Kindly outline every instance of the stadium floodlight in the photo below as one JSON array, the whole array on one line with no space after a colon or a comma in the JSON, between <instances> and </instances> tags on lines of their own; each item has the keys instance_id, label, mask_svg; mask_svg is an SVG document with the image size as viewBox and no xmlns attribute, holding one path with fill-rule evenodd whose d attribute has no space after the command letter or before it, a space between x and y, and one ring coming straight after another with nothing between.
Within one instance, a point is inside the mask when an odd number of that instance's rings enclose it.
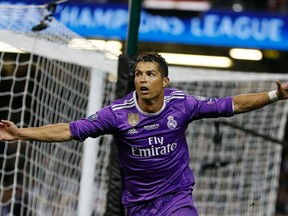
<instances>
[{"instance_id":1,"label":"stadium floodlight","mask_svg":"<svg viewBox=\"0 0 288 216\"><path fill-rule=\"evenodd\" d=\"M210 1L204 0L177 0L179 1L171 0L160 0L162 1L156 0L144 0L143 3L143 7L147 9L160 9L165 10L169 9L180 10L200 11L206 11L210 9L211 8L211 4Z\"/></svg>"},{"instance_id":2,"label":"stadium floodlight","mask_svg":"<svg viewBox=\"0 0 288 216\"><path fill-rule=\"evenodd\" d=\"M232 10L236 12L240 12L244 10L244 4L242 0L234 0L232 4Z\"/></svg>"},{"instance_id":3,"label":"stadium floodlight","mask_svg":"<svg viewBox=\"0 0 288 216\"><path fill-rule=\"evenodd\" d=\"M231 67L233 63L231 59L228 57L222 56L218 56L198 55L185 54L169 53L161 53L161 54L166 60L169 64L177 65L182 66L192 66L222 68L227 68Z\"/></svg>"},{"instance_id":4,"label":"stadium floodlight","mask_svg":"<svg viewBox=\"0 0 288 216\"><path fill-rule=\"evenodd\" d=\"M242 60L259 61L262 59L263 55L261 51L256 49L248 49L238 48L234 48L230 50L229 53L232 58Z\"/></svg>"}]
</instances>

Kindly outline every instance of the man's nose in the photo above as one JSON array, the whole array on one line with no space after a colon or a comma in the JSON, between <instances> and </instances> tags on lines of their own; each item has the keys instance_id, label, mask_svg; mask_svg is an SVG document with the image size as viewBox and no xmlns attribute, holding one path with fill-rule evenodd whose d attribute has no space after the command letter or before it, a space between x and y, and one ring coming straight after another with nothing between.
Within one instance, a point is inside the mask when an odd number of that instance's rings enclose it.
<instances>
[{"instance_id":1,"label":"man's nose","mask_svg":"<svg viewBox=\"0 0 288 216\"><path fill-rule=\"evenodd\" d=\"M142 82L146 82L147 81L147 77L144 73L144 75L142 75L140 81Z\"/></svg>"}]
</instances>

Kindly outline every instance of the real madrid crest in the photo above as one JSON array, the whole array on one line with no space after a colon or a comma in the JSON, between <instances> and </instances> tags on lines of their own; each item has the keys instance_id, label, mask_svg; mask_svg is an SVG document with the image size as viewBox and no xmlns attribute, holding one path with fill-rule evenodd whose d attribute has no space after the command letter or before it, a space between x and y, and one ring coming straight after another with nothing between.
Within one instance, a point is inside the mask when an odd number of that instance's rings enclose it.
<instances>
[{"instance_id":1,"label":"real madrid crest","mask_svg":"<svg viewBox=\"0 0 288 216\"><path fill-rule=\"evenodd\" d=\"M139 122L139 115L136 113L128 113L128 122L132 127L136 126Z\"/></svg>"},{"instance_id":2,"label":"real madrid crest","mask_svg":"<svg viewBox=\"0 0 288 216\"><path fill-rule=\"evenodd\" d=\"M167 118L168 122L167 120L167 125L169 129L175 129L177 127L177 123L173 116L170 116Z\"/></svg>"}]
</instances>

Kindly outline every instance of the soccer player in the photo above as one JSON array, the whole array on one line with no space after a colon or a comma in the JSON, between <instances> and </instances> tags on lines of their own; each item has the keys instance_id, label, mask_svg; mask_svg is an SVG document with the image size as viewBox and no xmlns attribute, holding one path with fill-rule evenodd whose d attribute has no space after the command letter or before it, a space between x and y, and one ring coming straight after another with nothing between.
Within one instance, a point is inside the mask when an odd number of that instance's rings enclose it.
<instances>
[{"instance_id":1,"label":"soccer player","mask_svg":"<svg viewBox=\"0 0 288 216\"><path fill-rule=\"evenodd\" d=\"M189 167L189 156L187 144L185 138L185 131L189 123L196 119L207 118L227 117L261 108L276 101L288 99L288 83L284 84L276 80L277 90L219 98L200 97L186 94L182 90L166 88L169 83L167 62L158 53L148 52L139 56L135 64L135 91L105 107L99 110L89 117L68 123L61 123L32 128L17 128L15 124L3 119L0 124L0 140L31 140L49 142L67 141L72 139L83 141L88 137L97 137L104 134L113 134L116 140L117 152L121 170L123 188L122 195L122 201L128 216L194 216L199 215L193 203L192 192L195 180L192 172Z\"/></svg>"}]
</instances>

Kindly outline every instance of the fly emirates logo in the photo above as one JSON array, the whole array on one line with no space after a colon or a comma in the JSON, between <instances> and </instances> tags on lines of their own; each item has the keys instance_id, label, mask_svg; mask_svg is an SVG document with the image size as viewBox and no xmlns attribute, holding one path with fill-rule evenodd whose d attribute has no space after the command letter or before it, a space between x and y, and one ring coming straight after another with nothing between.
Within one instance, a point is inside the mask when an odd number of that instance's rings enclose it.
<instances>
[{"instance_id":1,"label":"fly emirates logo","mask_svg":"<svg viewBox=\"0 0 288 216\"><path fill-rule=\"evenodd\" d=\"M164 137L157 137L153 136L155 137L148 137L147 140L149 147L147 148L141 148L131 147L132 153L133 156L140 157L147 157L163 155L169 154L169 153L174 151L177 147L177 143L170 143L166 144L164 141Z\"/></svg>"}]
</instances>

